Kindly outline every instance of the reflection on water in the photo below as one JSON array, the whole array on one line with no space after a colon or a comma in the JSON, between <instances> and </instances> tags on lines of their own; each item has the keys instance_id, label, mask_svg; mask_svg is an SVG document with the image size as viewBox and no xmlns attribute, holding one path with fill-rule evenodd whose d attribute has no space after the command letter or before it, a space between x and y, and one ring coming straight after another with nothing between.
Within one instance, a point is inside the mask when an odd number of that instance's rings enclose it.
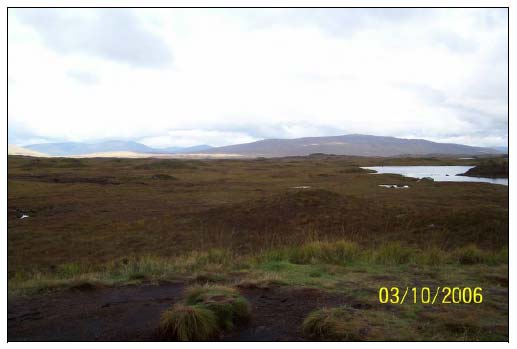
<instances>
[{"instance_id":1,"label":"reflection on water","mask_svg":"<svg viewBox=\"0 0 517 349\"><path fill-rule=\"evenodd\" d=\"M375 170L379 174L387 173L392 174L399 174L407 177L420 178L428 177L432 178L436 181L467 182L483 182L504 185L508 185L508 178L490 178L478 177L458 176L474 166L382 166L380 167L361 167L365 169Z\"/></svg>"}]
</instances>

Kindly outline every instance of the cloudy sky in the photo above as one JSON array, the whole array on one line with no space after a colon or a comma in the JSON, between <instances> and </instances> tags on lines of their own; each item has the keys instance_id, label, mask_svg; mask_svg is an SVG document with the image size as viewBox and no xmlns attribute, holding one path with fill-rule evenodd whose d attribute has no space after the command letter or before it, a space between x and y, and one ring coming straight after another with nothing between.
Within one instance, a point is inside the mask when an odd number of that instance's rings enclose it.
<instances>
[{"instance_id":1,"label":"cloudy sky","mask_svg":"<svg viewBox=\"0 0 517 349\"><path fill-rule=\"evenodd\" d=\"M508 62L507 35L508 17L505 9L256 9L8 9L8 61L9 143L21 145L58 141L78 141L93 142L110 139L134 140L156 147L208 144L215 146L248 142L266 138L294 138L308 136L326 136L355 133L426 139L484 146L506 145L508 132Z\"/></svg>"}]
</instances>

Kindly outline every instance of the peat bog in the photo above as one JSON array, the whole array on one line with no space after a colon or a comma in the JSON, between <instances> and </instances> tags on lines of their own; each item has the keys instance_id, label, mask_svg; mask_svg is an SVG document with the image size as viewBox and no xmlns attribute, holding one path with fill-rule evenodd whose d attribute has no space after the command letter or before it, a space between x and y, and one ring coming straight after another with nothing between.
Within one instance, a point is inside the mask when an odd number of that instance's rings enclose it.
<instances>
[{"instance_id":1,"label":"peat bog","mask_svg":"<svg viewBox=\"0 0 517 349\"><path fill-rule=\"evenodd\" d=\"M9 340L79 339L86 340L159 339L160 314L182 299L182 290L198 283L236 288L250 304L250 320L221 333L217 339L266 340L336 339L336 333L345 333L338 340L508 340L508 187L484 183L436 182L388 174L372 175L361 166L445 165L482 166L503 160L444 158L370 158L318 155L272 159L224 160L35 158L16 156L8 157L8 210ZM483 287L485 300L482 304L400 305L379 304L377 290L381 287L442 286ZM302 326L309 313L323 309L316 316L338 316L335 332L310 333ZM388 184L405 188L400 190L379 187ZM306 294L308 301L300 301L300 294ZM106 326L95 325L99 317ZM85 306L90 316L81 315Z\"/></svg>"}]
</instances>

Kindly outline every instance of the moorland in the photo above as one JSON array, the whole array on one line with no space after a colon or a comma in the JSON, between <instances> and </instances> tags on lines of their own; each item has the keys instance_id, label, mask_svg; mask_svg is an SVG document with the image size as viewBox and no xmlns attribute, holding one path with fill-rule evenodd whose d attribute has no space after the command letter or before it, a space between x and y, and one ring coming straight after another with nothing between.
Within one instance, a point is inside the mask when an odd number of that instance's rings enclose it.
<instances>
[{"instance_id":1,"label":"moorland","mask_svg":"<svg viewBox=\"0 0 517 349\"><path fill-rule=\"evenodd\" d=\"M128 340L133 339L338 340L508 340L508 186L481 183L437 182L386 174L373 174L360 166L405 165L483 165L508 161L502 158L414 157L374 158L316 154L302 157L214 160L91 158L44 158L8 156L8 340ZM379 287L482 287L484 300L479 304L380 304L378 293ZM188 327L181 333L166 324L177 320L188 325L194 316L205 327ZM382 188L380 184L408 185L408 189Z\"/></svg>"}]
</instances>

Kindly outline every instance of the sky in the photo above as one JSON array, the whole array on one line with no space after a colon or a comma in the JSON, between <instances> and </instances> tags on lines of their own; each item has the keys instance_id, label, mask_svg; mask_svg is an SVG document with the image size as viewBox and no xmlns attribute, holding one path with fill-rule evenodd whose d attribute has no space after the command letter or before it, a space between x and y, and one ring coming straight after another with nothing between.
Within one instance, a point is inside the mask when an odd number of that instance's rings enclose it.
<instances>
[{"instance_id":1,"label":"sky","mask_svg":"<svg viewBox=\"0 0 517 349\"><path fill-rule=\"evenodd\" d=\"M458 143L480 146L506 146L508 137L508 17L506 9L22 9L12 9L8 9L8 142L19 145L65 141L96 142L106 140L134 140L153 147L208 145L216 146L252 142L260 139L342 135L356 133Z\"/></svg>"}]
</instances>

